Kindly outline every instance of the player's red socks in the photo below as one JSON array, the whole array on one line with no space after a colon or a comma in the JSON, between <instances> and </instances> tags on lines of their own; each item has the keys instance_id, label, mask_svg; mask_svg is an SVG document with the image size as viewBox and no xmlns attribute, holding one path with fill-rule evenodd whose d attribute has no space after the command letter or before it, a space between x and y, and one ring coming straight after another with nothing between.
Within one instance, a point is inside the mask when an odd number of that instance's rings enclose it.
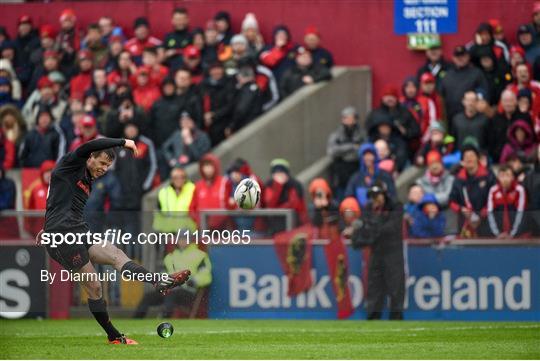
<instances>
[{"instance_id":1,"label":"player's red socks","mask_svg":"<svg viewBox=\"0 0 540 361\"><path fill-rule=\"evenodd\" d=\"M96 320L105 331L110 341L122 336L122 335L112 324L109 317L107 310L107 306L106 301L101 298L97 300L88 299L88 305L91 312Z\"/></svg>"}]
</instances>

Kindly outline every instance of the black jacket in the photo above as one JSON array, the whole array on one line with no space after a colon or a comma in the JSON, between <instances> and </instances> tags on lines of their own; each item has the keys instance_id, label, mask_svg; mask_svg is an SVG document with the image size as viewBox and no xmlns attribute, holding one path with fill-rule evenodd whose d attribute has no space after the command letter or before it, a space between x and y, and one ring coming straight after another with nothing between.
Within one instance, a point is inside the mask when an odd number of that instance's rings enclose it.
<instances>
[{"instance_id":1,"label":"black jacket","mask_svg":"<svg viewBox=\"0 0 540 361\"><path fill-rule=\"evenodd\" d=\"M487 95L489 87L486 79L481 70L480 70L472 65L467 66L463 68L452 67L446 74L441 83L441 94L445 100L445 104L447 119L450 120L458 113L463 110L462 104L462 100L464 93L471 90L474 91L481 90Z\"/></svg>"},{"instance_id":2,"label":"black jacket","mask_svg":"<svg viewBox=\"0 0 540 361\"><path fill-rule=\"evenodd\" d=\"M188 91L183 94L178 95L178 100L181 110L181 112L185 111L189 113L196 124L198 128L202 129L203 125L203 113L202 100L200 95L199 90L194 84L188 90Z\"/></svg>"},{"instance_id":3,"label":"black jacket","mask_svg":"<svg viewBox=\"0 0 540 361\"><path fill-rule=\"evenodd\" d=\"M214 147L224 139L224 129L228 126L232 113L234 104L233 104L235 89L232 79L224 77L217 82L208 77L204 79L200 86L200 90L203 101L203 104L207 105L210 109L205 109L205 112L210 110L213 114L213 120L211 126L207 130Z\"/></svg>"},{"instance_id":4,"label":"black jacket","mask_svg":"<svg viewBox=\"0 0 540 361\"><path fill-rule=\"evenodd\" d=\"M378 253L389 253L402 250L403 235L402 231L403 215L403 205L398 202L393 202L388 196L382 211L378 212L373 210L371 202L367 204L365 208L362 212L361 223L361 227L356 226L351 239L353 244L372 244L373 252Z\"/></svg>"},{"instance_id":5,"label":"black jacket","mask_svg":"<svg viewBox=\"0 0 540 361\"><path fill-rule=\"evenodd\" d=\"M64 154L66 146L64 137L59 127L55 125L48 128L44 133L42 133L36 129L34 129L27 133L19 151L19 158L23 167L38 167L46 160L56 160Z\"/></svg>"},{"instance_id":6,"label":"black jacket","mask_svg":"<svg viewBox=\"0 0 540 361\"><path fill-rule=\"evenodd\" d=\"M238 88L235 95L232 119L228 127L233 131L236 131L249 123L259 115L262 113L262 98L258 87L255 82L249 82Z\"/></svg>"},{"instance_id":7,"label":"black jacket","mask_svg":"<svg viewBox=\"0 0 540 361\"><path fill-rule=\"evenodd\" d=\"M280 92L282 99L288 96L305 85L302 79L305 76L311 76L315 83L331 79L331 74L328 67L318 64L314 64L308 68L301 68L296 65L286 70L280 81Z\"/></svg>"},{"instance_id":8,"label":"black jacket","mask_svg":"<svg viewBox=\"0 0 540 361\"><path fill-rule=\"evenodd\" d=\"M125 125L128 121L136 123L138 127L141 132L146 132L147 122L147 118L145 112L139 106L134 106L133 114L133 118L123 121L120 120L120 112L118 109L114 109L107 113L105 128L104 134L108 137L114 138L118 138L123 136L123 132Z\"/></svg>"},{"instance_id":9,"label":"black jacket","mask_svg":"<svg viewBox=\"0 0 540 361\"><path fill-rule=\"evenodd\" d=\"M455 136L456 142L456 146L459 150L463 145L464 140L468 137L472 137L476 139L481 150L487 150L487 139L489 128L489 122L487 118L484 114L480 113L475 114L472 118L467 117L464 112L460 112L453 117L451 124L452 131L451 134Z\"/></svg>"},{"instance_id":10,"label":"black jacket","mask_svg":"<svg viewBox=\"0 0 540 361\"><path fill-rule=\"evenodd\" d=\"M152 140L156 148L159 148L173 132L179 129L179 120L182 109L177 96L175 95L169 97L163 96L154 103L151 108L149 113L150 121L148 132L149 136Z\"/></svg>"},{"instance_id":11,"label":"black jacket","mask_svg":"<svg viewBox=\"0 0 540 361\"><path fill-rule=\"evenodd\" d=\"M406 131L402 138L407 141L420 137L420 128L413 116L406 107L400 104L396 105L392 110L383 104L378 108L374 109L368 116L366 122L366 130L374 129L373 124L381 120L390 117L394 126L401 125Z\"/></svg>"}]
</instances>

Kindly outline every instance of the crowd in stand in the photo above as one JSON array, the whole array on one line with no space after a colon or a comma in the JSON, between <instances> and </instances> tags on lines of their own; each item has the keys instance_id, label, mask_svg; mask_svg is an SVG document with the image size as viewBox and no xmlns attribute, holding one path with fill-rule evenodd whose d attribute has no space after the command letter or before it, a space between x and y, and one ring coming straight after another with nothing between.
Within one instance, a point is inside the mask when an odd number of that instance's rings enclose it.
<instances>
[{"instance_id":1,"label":"crowd in stand","mask_svg":"<svg viewBox=\"0 0 540 361\"><path fill-rule=\"evenodd\" d=\"M190 29L188 12L181 8L172 13L173 30L162 40L152 36L148 20L139 17L133 25L134 37L127 40L111 18L104 17L81 33L74 12L66 9L61 15L59 33L48 23L34 30L31 17L20 17L17 36L12 42L5 31L0 31L1 56L0 65L0 139L3 170L15 167L40 167L44 183L52 162L79 145L100 136L134 138L140 150L137 158L121 150L112 173L100 178L87 208L101 211L105 193L115 210L140 210L142 195L156 185L157 174L171 182L159 192L158 207L161 211L181 211L192 215L181 227L190 229L200 222L200 209L234 209L232 196L235 185L246 176L258 179L263 191L260 207L294 209L298 223L309 222L307 202L301 185L290 173L290 166L286 159L275 159L270 166L270 179L263 183L244 159L237 159L222 173L220 161L208 151L303 85L331 79L332 54L320 46L320 35L315 27L306 28L303 46L294 43L286 26L277 26L268 45L262 39L255 14L246 14L239 34L233 34L229 13L220 12L202 28ZM402 208L410 237L440 237L453 232L463 237L516 237L539 233L540 176L540 2L534 5L532 22L517 28L517 44L507 43L502 22L493 19L479 25L470 43L455 47L448 62L439 43L426 50L426 62L399 86L391 83L383 89L380 103L363 120L351 105L341 111L341 124L328 138L327 154L332 158L329 181L321 190L336 201L335 212L348 210L358 215L370 207L370 191L383 188L392 204L397 204L396 177L413 164L423 169L423 175L410 185L407 201ZM201 180L194 184L187 178L182 166L199 161ZM159 216L154 219L154 228L166 231L177 229L179 224ZM236 228L257 228L257 219L233 218ZM215 216L207 221L210 229L225 227L231 218ZM447 230L447 210L458 215L458 230ZM322 188L314 186L307 192L315 200Z\"/></svg>"},{"instance_id":2,"label":"crowd in stand","mask_svg":"<svg viewBox=\"0 0 540 361\"><path fill-rule=\"evenodd\" d=\"M170 171L197 161L218 162L206 153L302 86L331 79L332 54L321 46L319 30L313 26L306 28L303 39L294 39L285 25L276 26L270 39L263 39L257 17L252 12L245 15L237 32L232 28L230 14L221 10L202 27L191 26L188 10L176 7L171 15L171 31L161 38L153 34L149 20L141 16L135 20L131 29L123 29L110 17L103 17L90 24L81 24L73 10L65 9L60 14L58 24L36 24L32 16L24 15L17 20L17 34L10 34L0 25L0 157L2 196L1 209L14 208L13 183L4 177L5 172L14 168L35 168L41 170L41 183L36 186L46 190L48 177L44 176L64 154L93 139L105 136L134 139L140 153L135 157L130 152L120 151L112 172L98 181L87 208L91 211L102 210L105 197L111 209L125 211L140 210L142 195L168 177ZM30 192L24 203L30 209L43 209L46 192Z\"/></svg>"},{"instance_id":3,"label":"crowd in stand","mask_svg":"<svg viewBox=\"0 0 540 361\"><path fill-rule=\"evenodd\" d=\"M331 186L338 198L353 197L363 209L368 201L368 190L378 182L384 184L390 197L395 197L395 177L411 164L424 168L423 175L410 186L407 202L403 208L410 237L440 237L449 234L445 211L449 209L458 216L458 229L449 231L468 238L481 236L506 238L539 234L540 172L540 1L534 4L531 23L519 26L516 30L517 43L511 44L506 40L503 25L499 20L493 19L478 26L471 42L454 48L450 61L446 61L439 42L426 50L426 62L413 75L405 79L400 90L396 85L385 86L379 105L368 114L362 127L355 109L351 107L342 110L340 127L329 137L327 154L332 157Z\"/></svg>"}]
</instances>

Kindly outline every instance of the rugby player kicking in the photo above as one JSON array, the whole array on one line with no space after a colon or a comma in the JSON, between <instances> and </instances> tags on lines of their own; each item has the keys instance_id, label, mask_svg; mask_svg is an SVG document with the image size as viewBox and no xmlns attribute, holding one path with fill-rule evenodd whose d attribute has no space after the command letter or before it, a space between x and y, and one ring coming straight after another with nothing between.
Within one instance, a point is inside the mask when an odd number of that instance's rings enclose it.
<instances>
[{"instance_id":1,"label":"rugby player kicking","mask_svg":"<svg viewBox=\"0 0 540 361\"><path fill-rule=\"evenodd\" d=\"M95 179L105 174L115 159L115 153L112 147L124 147L133 151L137 156L137 148L133 140L121 139L101 138L85 143L72 152L66 154L53 170L49 187L46 209L44 228L36 238L39 244L43 232L64 234L69 233L87 233L90 229L83 219L83 210L90 194L92 183ZM185 283L190 275L190 270L185 270L169 275L168 278L160 277L134 262L121 250L109 243L101 244L64 244L52 248L50 243L45 245L49 255L66 269L81 274L80 283L87 292L89 309L97 321L107 334L109 344L137 344L137 342L127 338L112 325L107 310L107 305L102 296L102 289L93 263L113 266L117 271L130 272L134 279L142 279L154 285L159 292L166 294L173 288Z\"/></svg>"}]
</instances>

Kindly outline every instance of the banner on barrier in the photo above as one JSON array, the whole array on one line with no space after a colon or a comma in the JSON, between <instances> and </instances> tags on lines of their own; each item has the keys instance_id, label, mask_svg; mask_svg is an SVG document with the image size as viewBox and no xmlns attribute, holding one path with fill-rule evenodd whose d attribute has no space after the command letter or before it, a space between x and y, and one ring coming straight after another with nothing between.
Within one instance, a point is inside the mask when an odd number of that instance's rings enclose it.
<instances>
[{"instance_id":1,"label":"banner on barrier","mask_svg":"<svg viewBox=\"0 0 540 361\"><path fill-rule=\"evenodd\" d=\"M409 246L407 252L408 274L405 319L494 320L540 320L540 246L507 246L485 247L476 246L437 248L421 246ZM310 290L293 298L288 296L288 282L280 267L279 262L270 245L253 245L242 247L217 246L210 249L214 272L210 295L209 318L290 318L335 319L337 311L329 274L324 256L323 246L313 245L313 267L312 272L313 284ZM364 305L365 294L361 276L362 264L360 251L349 249L349 283L354 310L353 319L365 318Z\"/></svg>"}]
</instances>

